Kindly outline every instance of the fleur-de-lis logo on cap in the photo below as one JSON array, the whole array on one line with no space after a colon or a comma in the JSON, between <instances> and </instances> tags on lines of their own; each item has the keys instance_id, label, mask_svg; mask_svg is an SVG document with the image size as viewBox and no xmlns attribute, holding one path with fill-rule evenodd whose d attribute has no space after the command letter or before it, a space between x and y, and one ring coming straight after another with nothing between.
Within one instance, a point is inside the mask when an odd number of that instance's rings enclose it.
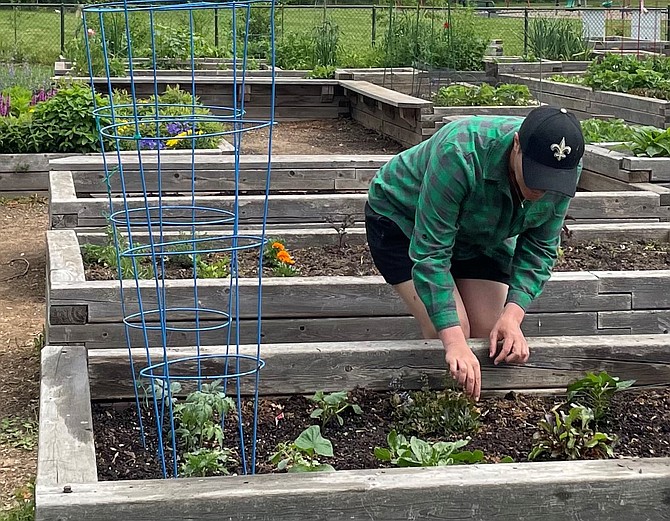
<instances>
[{"instance_id":1,"label":"fleur-de-lis logo on cap","mask_svg":"<svg viewBox=\"0 0 670 521\"><path fill-rule=\"evenodd\" d=\"M567 157L567 155L571 153L571 147L565 144L565 137L563 137L560 143L551 145L551 150L554 151L554 157L556 157L557 161L561 161L563 159Z\"/></svg>"}]
</instances>

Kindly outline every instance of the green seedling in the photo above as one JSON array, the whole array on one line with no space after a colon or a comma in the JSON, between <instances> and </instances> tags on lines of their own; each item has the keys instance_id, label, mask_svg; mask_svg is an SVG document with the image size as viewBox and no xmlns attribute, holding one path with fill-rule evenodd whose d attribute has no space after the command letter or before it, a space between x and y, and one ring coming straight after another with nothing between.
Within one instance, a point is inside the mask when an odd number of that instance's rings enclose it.
<instances>
[{"instance_id":1,"label":"green seedling","mask_svg":"<svg viewBox=\"0 0 670 521\"><path fill-rule=\"evenodd\" d=\"M387 435L388 448L375 447L374 454L379 460L403 467L445 466L459 464L470 464L482 462L484 457L483 452L479 450L471 451L473 452L460 450L468 444L469 440L460 440L453 442L443 442L429 443L413 436L410 440L393 430Z\"/></svg>"},{"instance_id":2,"label":"green seedling","mask_svg":"<svg viewBox=\"0 0 670 521\"><path fill-rule=\"evenodd\" d=\"M571 403L576 402L589 408L593 411L594 419L596 423L601 423L607 416L612 398L614 394L630 387L635 383L635 380L620 381L619 377L612 377L607 372L603 371L598 374L589 372L585 377L569 384L567 388L567 401Z\"/></svg>"},{"instance_id":3,"label":"green seedling","mask_svg":"<svg viewBox=\"0 0 670 521\"><path fill-rule=\"evenodd\" d=\"M363 414L360 405L349 403L347 392L334 392L326 395L323 391L317 391L309 400L316 404L317 408L310 415L311 418L320 418L323 428L335 418L341 427L344 423L344 419L341 414L350 409L357 415Z\"/></svg>"},{"instance_id":4,"label":"green seedling","mask_svg":"<svg viewBox=\"0 0 670 521\"><path fill-rule=\"evenodd\" d=\"M288 443L281 443L277 445L276 451L269 459L270 462L277 466L277 470L281 471L286 470L291 473L306 472L336 471L331 465L322 463L318 460L318 456L329 457L333 457L333 449L332 444L329 440L322 437L319 426L310 426L299 435L294 442Z\"/></svg>"}]
</instances>

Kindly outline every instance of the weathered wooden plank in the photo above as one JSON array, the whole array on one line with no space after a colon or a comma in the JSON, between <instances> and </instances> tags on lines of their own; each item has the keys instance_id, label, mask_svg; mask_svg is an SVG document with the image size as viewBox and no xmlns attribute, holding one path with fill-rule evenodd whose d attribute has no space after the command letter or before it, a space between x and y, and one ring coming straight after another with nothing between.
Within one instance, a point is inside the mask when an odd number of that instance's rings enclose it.
<instances>
[{"instance_id":1,"label":"weathered wooden plank","mask_svg":"<svg viewBox=\"0 0 670 521\"><path fill-rule=\"evenodd\" d=\"M571 202L568 212L570 216L577 219L598 218L620 218L633 216L638 218L645 217L670 217L670 207L660 207L660 195L649 192L625 191L623 192L579 192Z\"/></svg>"},{"instance_id":2,"label":"weathered wooden plank","mask_svg":"<svg viewBox=\"0 0 670 521\"><path fill-rule=\"evenodd\" d=\"M632 297L632 310L655 309L665 309L670 308L670 270L650 270L648 271L613 272L596 271L592 272L599 279L599 293L630 293Z\"/></svg>"},{"instance_id":3,"label":"weathered wooden plank","mask_svg":"<svg viewBox=\"0 0 670 521\"><path fill-rule=\"evenodd\" d=\"M358 155L335 154L331 155L288 155L272 154L270 162L273 169L284 169L363 168L375 167L388 161L394 156L380 154ZM216 156L196 154L194 161L190 153L171 156L167 162L163 156L161 164L161 171L174 170L190 171L194 163L197 171L235 171L235 157L228 155ZM78 156L50 161L52 170L68 170L74 172L79 170L99 172L103 172L103 159L99 156ZM241 169L260 170L267 168L268 160L266 155L239 155L239 164ZM122 164L126 170L139 171L139 162L136 154L122 157ZM155 153L142 160L142 165L145 171L155 171L157 166L157 159ZM116 154L108 154L107 160L109 165L118 165Z\"/></svg>"},{"instance_id":4,"label":"weathered wooden plank","mask_svg":"<svg viewBox=\"0 0 670 521\"><path fill-rule=\"evenodd\" d=\"M649 113L645 110L651 108L647 106L644 110L640 109L639 110L628 108L624 108L618 105L620 98L615 98L608 104L591 101L590 114L609 115L623 119L626 121L642 125L649 125L660 128L665 128L666 116L659 114Z\"/></svg>"},{"instance_id":5,"label":"weathered wooden plank","mask_svg":"<svg viewBox=\"0 0 670 521\"><path fill-rule=\"evenodd\" d=\"M19 172L20 173L12 172L0 173L0 193L24 192L35 193L46 193L49 188L48 169L43 171Z\"/></svg>"},{"instance_id":6,"label":"weathered wooden plank","mask_svg":"<svg viewBox=\"0 0 670 521\"><path fill-rule=\"evenodd\" d=\"M622 311L602 312L598 313L598 326L601 330L627 327L632 334L666 334L670 333L670 310L645 310L643 311ZM670 337L668 341L670 345Z\"/></svg>"},{"instance_id":7,"label":"weathered wooden plank","mask_svg":"<svg viewBox=\"0 0 670 521\"><path fill-rule=\"evenodd\" d=\"M51 282L85 282L85 275L80 245L74 230L54 230L47 234L47 261L48 277Z\"/></svg>"},{"instance_id":8,"label":"weathered wooden plank","mask_svg":"<svg viewBox=\"0 0 670 521\"><path fill-rule=\"evenodd\" d=\"M658 182L659 181L670 181L670 158L657 158L626 156L622 162L622 167L631 170L646 170L650 171L650 181Z\"/></svg>"},{"instance_id":9,"label":"weathered wooden plank","mask_svg":"<svg viewBox=\"0 0 670 521\"><path fill-rule=\"evenodd\" d=\"M654 223L631 223L609 224L582 224L572 225L568 222L568 228L572 233L571 240L578 241L605 240L651 240L665 242L670 241L670 223L664 222L658 222Z\"/></svg>"},{"instance_id":10,"label":"weathered wooden plank","mask_svg":"<svg viewBox=\"0 0 670 521\"><path fill-rule=\"evenodd\" d=\"M86 349L82 347L47 346L42 349L39 424L39 438L37 480L37 486L61 485L72 485L86 482L91 483L97 481L96 461L91 410L89 383L87 376L87 366Z\"/></svg>"},{"instance_id":11,"label":"weathered wooden plank","mask_svg":"<svg viewBox=\"0 0 670 521\"><path fill-rule=\"evenodd\" d=\"M408 315L405 306L389 285L380 277L315 277L265 278L263 284L263 316L269 318L371 316ZM598 295L600 280L588 273L555 273L548 282L543 293L532 305L529 311L539 313L574 311L625 310L631 308L630 293ZM52 283L50 289L50 306L87 306L87 323L118 322L121 308L119 282L113 281L89 281L85 284L65 283ZM222 309L231 288L227 279L204 279L197 282L199 308ZM258 282L254 279L239 279L239 310L241 318L257 317ZM193 306L192 280L166 280L165 287L168 305L172 307ZM143 279L139 284L144 309L154 309L157 304L155 282ZM127 314L138 312L135 283L127 279L124 283ZM175 320L191 320L191 315L175 313L171 317Z\"/></svg>"},{"instance_id":12,"label":"weathered wooden plank","mask_svg":"<svg viewBox=\"0 0 670 521\"><path fill-rule=\"evenodd\" d=\"M422 339L421 333L414 318L410 316L385 317L296 318L292 319L263 319L261 335L263 343L331 342L342 341L409 340ZM120 322L49 326L49 342L56 344L85 345L87 349L127 348L125 326ZM542 336L565 335L572 336L594 334L598 332L596 312L566 312L562 313L539 313L526 315L522 329L527 336ZM169 331L167 335L167 346L186 346L196 344L195 333ZM251 343L257 340L257 323L254 319L240 320L240 343ZM199 345L216 345L221 342L222 330L212 330L199 333ZM130 346L145 346L144 333L137 329L129 328ZM149 346L162 346L161 331L148 331ZM186 328L193 326L193 322L176 322L174 326ZM200 325L204 328L215 323L202 321ZM237 328L232 325L233 339Z\"/></svg>"},{"instance_id":13,"label":"weathered wooden plank","mask_svg":"<svg viewBox=\"0 0 670 521\"><path fill-rule=\"evenodd\" d=\"M469 519L473 521L534 520L553 521L618 521L624 519L667 520L667 491L670 484L670 459L656 459L530 463L358 471L341 471L330 473L243 476L226 478L109 482L75 487L74 494L65 494L55 488L40 490L37 499L37 521L76 521L85 517L102 521L114 521L122 516L125 521L149 520L160 510L163 521L172 521L196 518L203 521L262 519L289 521L349 519L353 521L425 519Z\"/></svg>"},{"instance_id":14,"label":"weathered wooden plank","mask_svg":"<svg viewBox=\"0 0 670 521\"><path fill-rule=\"evenodd\" d=\"M578 187L579 189L593 192L616 191L623 191L644 190L641 188L636 188L636 184L619 180L612 177L591 171L583 170L580 176Z\"/></svg>"},{"instance_id":15,"label":"weathered wooden plank","mask_svg":"<svg viewBox=\"0 0 670 521\"><path fill-rule=\"evenodd\" d=\"M242 192L249 191L265 191L268 175L270 180L270 191L334 190L338 180L355 180L356 168L337 168L307 169L293 168L287 169L257 170L244 169L239 172L236 180L234 171L208 170L197 170L194 175L192 170L169 170L161 173L159 180L158 171L146 171L141 174L137 171L123 169L123 181L120 174L116 172L109 177L112 193L121 193L124 186L127 193L158 192L160 182L160 191L190 193L193 188L198 192L232 192L236 188ZM77 172L73 174L78 195L106 193L108 189L105 180L105 173Z\"/></svg>"},{"instance_id":16,"label":"weathered wooden plank","mask_svg":"<svg viewBox=\"0 0 670 521\"><path fill-rule=\"evenodd\" d=\"M641 189L659 194L660 198L660 202L661 206L665 206L670 205L670 189L667 185L663 185L655 183L635 183L634 186Z\"/></svg>"},{"instance_id":17,"label":"weathered wooden plank","mask_svg":"<svg viewBox=\"0 0 670 521\"><path fill-rule=\"evenodd\" d=\"M429 101L403 94L387 88L364 81L350 80L340 80L339 83L346 91L350 91L365 97L367 97L398 108L417 108L428 107L433 104Z\"/></svg>"},{"instance_id":18,"label":"weathered wooden plank","mask_svg":"<svg viewBox=\"0 0 670 521\"><path fill-rule=\"evenodd\" d=\"M357 386L383 391L393 384L405 389L421 388L425 376L431 385L444 386L445 366L443 346L439 340L388 341L275 344L261 345L261 357L267 363L261 371L259 393L265 395L301 394L320 389L327 391L352 389ZM563 387L588 371L605 371L636 380L636 385L663 385L670 381L670 351L666 335L606 335L602 336L541 337L528 338L532 358L524 365L494 365L488 355L489 340L470 340L470 345L481 364L483 390L556 388ZM133 382L129 375L128 353L118 349L101 349L89 351L89 378L93 400L134 396ZM216 375L220 368L220 360L210 358L202 361L202 375ZM194 347L172 348L167 354L168 360L194 356ZM194 361L180 363L178 371L181 376L196 374L198 364ZM143 348L134 349L135 369L139 372L147 357ZM201 355L213 355L226 352L225 346L201 347ZM242 345L237 352L255 357L257 345ZM152 360L163 360L163 350L153 348L149 353ZM249 393L255 378L240 382L242 392Z\"/></svg>"},{"instance_id":19,"label":"weathered wooden plank","mask_svg":"<svg viewBox=\"0 0 670 521\"><path fill-rule=\"evenodd\" d=\"M583 158L583 166L584 170L600 173L602 175L630 183L637 182L648 182L650 178L649 170L636 171L629 168L624 168L623 163L627 156L621 152L597 145L586 145L585 152Z\"/></svg>"},{"instance_id":20,"label":"weathered wooden plank","mask_svg":"<svg viewBox=\"0 0 670 521\"><path fill-rule=\"evenodd\" d=\"M351 107L351 118L358 122L367 128L374 130L408 147L415 145L421 142L423 138L420 128L412 130L395 125L390 121L376 117L367 111L358 109L357 107Z\"/></svg>"},{"instance_id":21,"label":"weathered wooden plank","mask_svg":"<svg viewBox=\"0 0 670 521\"><path fill-rule=\"evenodd\" d=\"M594 102L612 106L618 109L628 109L653 115L665 116L666 110L670 105L669 101L617 92L593 90L591 93L591 97Z\"/></svg>"}]
</instances>

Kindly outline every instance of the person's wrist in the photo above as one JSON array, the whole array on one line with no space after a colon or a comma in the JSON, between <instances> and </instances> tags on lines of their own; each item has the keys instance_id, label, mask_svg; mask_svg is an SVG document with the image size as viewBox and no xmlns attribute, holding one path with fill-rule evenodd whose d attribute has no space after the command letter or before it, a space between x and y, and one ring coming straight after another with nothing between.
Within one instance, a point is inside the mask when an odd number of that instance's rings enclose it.
<instances>
[{"instance_id":1,"label":"person's wrist","mask_svg":"<svg viewBox=\"0 0 670 521\"><path fill-rule=\"evenodd\" d=\"M521 325L525 316L525 310L516 303L510 302L505 305L502 316L507 319L513 320L516 324Z\"/></svg>"},{"instance_id":2,"label":"person's wrist","mask_svg":"<svg viewBox=\"0 0 670 521\"><path fill-rule=\"evenodd\" d=\"M466 338L460 325L439 330L438 335L443 344L445 350L448 350L460 347L467 346Z\"/></svg>"}]
</instances>

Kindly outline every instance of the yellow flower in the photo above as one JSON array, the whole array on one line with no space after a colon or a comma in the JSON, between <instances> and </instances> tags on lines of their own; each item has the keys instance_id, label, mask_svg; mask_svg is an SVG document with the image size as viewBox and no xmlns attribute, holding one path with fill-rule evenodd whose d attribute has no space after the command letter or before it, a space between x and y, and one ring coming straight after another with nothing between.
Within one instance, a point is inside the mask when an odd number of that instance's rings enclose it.
<instances>
[{"instance_id":1,"label":"yellow flower","mask_svg":"<svg viewBox=\"0 0 670 521\"><path fill-rule=\"evenodd\" d=\"M294 260L286 250L282 250L278 252L277 256L277 260L286 264L292 265L296 262Z\"/></svg>"},{"instance_id":2,"label":"yellow flower","mask_svg":"<svg viewBox=\"0 0 670 521\"><path fill-rule=\"evenodd\" d=\"M284 245L282 243L278 242L275 242L271 245L273 249L276 249L280 251L284 251L285 249Z\"/></svg>"},{"instance_id":3,"label":"yellow flower","mask_svg":"<svg viewBox=\"0 0 670 521\"><path fill-rule=\"evenodd\" d=\"M168 147L175 147L179 142L180 138L186 137L192 134L192 130L190 128L189 130L182 132L178 134L173 138L169 140L167 140L166 145Z\"/></svg>"}]
</instances>

